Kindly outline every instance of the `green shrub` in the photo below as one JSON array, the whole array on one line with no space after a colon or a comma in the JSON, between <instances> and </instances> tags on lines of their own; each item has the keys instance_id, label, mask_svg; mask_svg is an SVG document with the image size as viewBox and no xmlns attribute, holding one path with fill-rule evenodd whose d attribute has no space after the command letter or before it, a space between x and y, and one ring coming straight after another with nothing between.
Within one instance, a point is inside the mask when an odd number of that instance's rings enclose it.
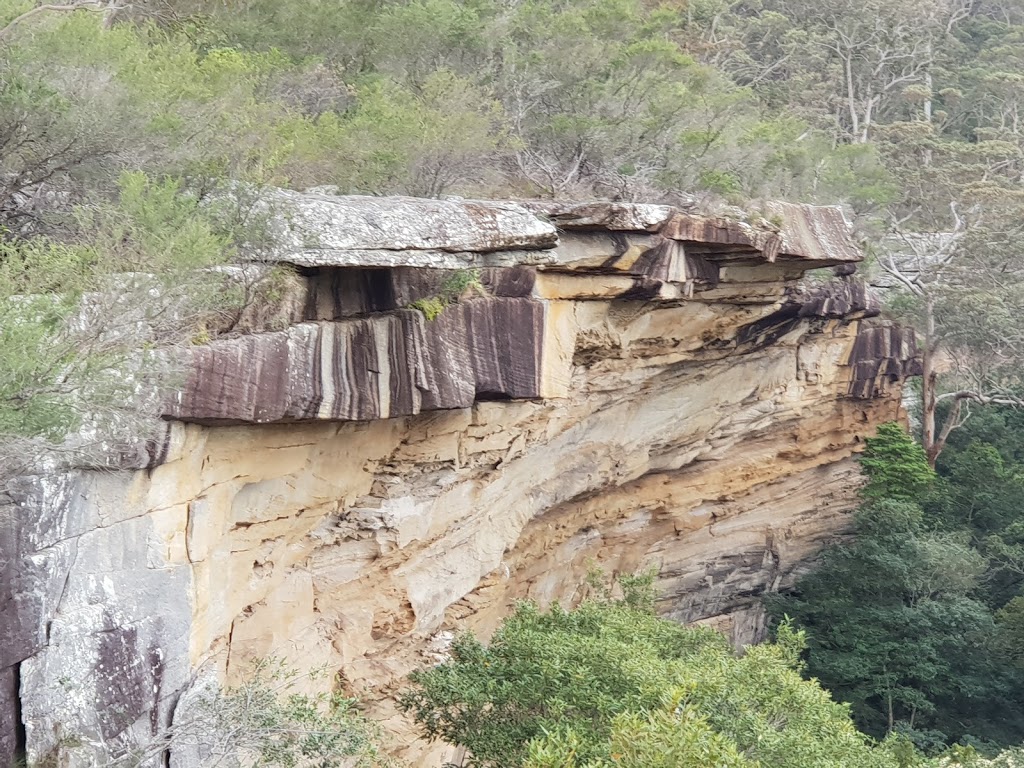
<instances>
[{"instance_id":1,"label":"green shrub","mask_svg":"<svg viewBox=\"0 0 1024 768\"><path fill-rule=\"evenodd\" d=\"M634 586L646 591L650 580L640 578L621 601L591 601L570 612L556 606L546 613L529 604L520 605L486 646L470 634L457 639L450 661L412 675L415 686L401 697L401 706L415 717L427 736L467 747L471 766L549 768L633 766L707 766L798 768L897 765L889 752L855 731L846 706L833 701L815 682L803 680L797 668L803 636L783 629L777 643L754 647L738 658L721 634L706 628L687 628L634 606L648 604L647 595L632 595Z\"/></svg>"}]
</instances>

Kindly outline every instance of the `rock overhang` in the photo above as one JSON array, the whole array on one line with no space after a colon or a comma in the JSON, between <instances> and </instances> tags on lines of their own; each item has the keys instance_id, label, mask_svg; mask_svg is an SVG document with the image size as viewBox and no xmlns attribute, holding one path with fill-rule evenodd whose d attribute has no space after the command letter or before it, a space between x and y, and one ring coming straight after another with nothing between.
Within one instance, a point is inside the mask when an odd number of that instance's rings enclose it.
<instances>
[{"instance_id":1,"label":"rock overhang","mask_svg":"<svg viewBox=\"0 0 1024 768\"><path fill-rule=\"evenodd\" d=\"M559 398L569 393L580 326L575 307L582 302L632 302L669 307L691 301L762 308L760 324L773 329L765 337L758 324L715 343L735 346L777 338L791 323L813 317L849 320L877 314L877 307L858 284L850 280L828 290L799 290L796 280L809 269L856 263L862 258L841 209L782 203L767 204L761 217L710 216L685 207L617 202L554 203L339 196L278 190L270 194L277 245L264 259L297 268L299 287L285 328L216 341L192 351L187 383L164 411L168 418L212 424L283 423L314 420L365 421L413 415L426 411L466 408L482 400ZM434 319L413 308L419 301L440 295L452 273L475 269L483 290L451 305ZM906 364L877 362L879 344L865 346L852 396L863 396L876 388L870 370L903 374ZM881 345L904 357L912 352L904 338Z\"/></svg>"},{"instance_id":2,"label":"rock overhang","mask_svg":"<svg viewBox=\"0 0 1024 768\"><path fill-rule=\"evenodd\" d=\"M0 650L0 709L23 717L27 750L38 758L57 748L62 733L81 734L92 742L149 745L159 723L188 710L192 682L223 672L229 684L268 649L287 648L290 661L338 670L356 691L377 697L422 662L422 645L439 628L487 631L515 599L568 600L596 561L612 573L657 563L664 610L679 621L756 614L755 596L784 584L847 524L859 480L851 457L878 423L899 417L901 379L915 371L913 335L872 319L879 309L855 279L800 283L804 271L859 257L835 213L813 208L793 231L774 223L699 215L694 208L616 204L517 204L533 218L517 219L549 244L529 248L509 229L505 250L486 251L494 236L449 242L426 236L388 250L386 237L352 239L391 219L368 216L352 225L343 262L297 268L293 311L275 331L253 323L245 334L195 347L188 381L166 416L200 424L177 425L146 472L93 472L29 479L5 513L18 523L0 537L0 573L16 591L7 646ZM437 292L451 270L478 266L487 294L464 298L431 320L408 305ZM407 212L406 233L430 220L414 218L421 202L376 200L371 208ZM12 748L14 721L0 717L0 757ZM699 234L704 240L667 238L675 215L679 233ZM114 702L112 720L97 711L96 702ZM66 687L96 675L106 684ZM174 752L172 764L187 765L187 752Z\"/></svg>"}]
</instances>

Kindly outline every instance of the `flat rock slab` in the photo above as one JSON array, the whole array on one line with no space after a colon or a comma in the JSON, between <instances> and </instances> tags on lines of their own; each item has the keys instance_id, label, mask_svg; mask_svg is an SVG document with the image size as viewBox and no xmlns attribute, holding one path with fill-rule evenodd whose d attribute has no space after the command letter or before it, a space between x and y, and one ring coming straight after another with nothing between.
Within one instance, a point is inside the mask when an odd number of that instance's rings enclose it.
<instances>
[{"instance_id":1,"label":"flat rock slab","mask_svg":"<svg viewBox=\"0 0 1024 768\"><path fill-rule=\"evenodd\" d=\"M730 218L676 215L662 227L661 234L667 238L708 247L712 250L742 254L751 251L759 252L760 256L769 262L782 258L811 261L817 267L860 262L863 256L852 237L849 225L839 208L782 203L771 203L767 211L780 223L776 226L761 226Z\"/></svg>"},{"instance_id":2,"label":"flat rock slab","mask_svg":"<svg viewBox=\"0 0 1024 768\"><path fill-rule=\"evenodd\" d=\"M559 228L567 230L597 230L657 233L666 238L713 251L756 254L770 262L780 257L818 262L816 267L861 261L862 255L852 237L850 227L840 208L776 202L768 203L764 211L775 223L754 215L748 220L723 216L701 214L690 209L659 205L609 202L588 202L584 203L528 203L529 209L552 220Z\"/></svg>"},{"instance_id":3,"label":"flat rock slab","mask_svg":"<svg viewBox=\"0 0 1024 768\"><path fill-rule=\"evenodd\" d=\"M770 202L766 207L769 215L781 222L779 234L782 240L778 250L781 255L816 261L834 265L860 262L864 257L852 236L851 226L838 206L821 206L776 202Z\"/></svg>"},{"instance_id":4,"label":"flat rock slab","mask_svg":"<svg viewBox=\"0 0 1024 768\"><path fill-rule=\"evenodd\" d=\"M678 212L677 208L667 205L597 201L587 202L563 203L548 201L530 201L522 203L528 209L554 222L561 229L600 229L614 231L655 232Z\"/></svg>"},{"instance_id":5,"label":"flat rock slab","mask_svg":"<svg viewBox=\"0 0 1024 768\"><path fill-rule=\"evenodd\" d=\"M641 233L683 243L688 251L747 256L771 262L780 257L815 262L815 267L861 261L862 255L851 237L850 229L840 208L769 202L764 211L776 224L753 214L748 219L700 214L693 207L597 201L576 203L446 200L406 197L341 196L322 192L274 189L264 192L254 209L269 215L274 245L264 259L310 268L351 267L455 269L525 265L565 264L573 258L551 252L556 246L567 247L559 241L559 231L577 238L584 232Z\"/></svg>"},{"instance_id":6,"label":"flat rock slab","mask_svg":"<svg viewBox=\"0 0 1024 768\"><path fill-rule=\"evenodd\" d=\"M556 260L551 251L504 250L487 252L428 250L355 249L351 250L333 249L315 249L291 252L281 257L281 261L302 267L315 268L328 267L381 268L418 268L447 270L549 264Z\"/></svg>"},{"instance_id":7,"label":"flat rock slab","mask_svg":"<svg viewBox=\"0 0 1024 768\"><path fill-rule=\"evenodd\" d=\"M417 266L443 268L460 268L473 261L473 254L485 254L503 251L537 251L553 247L557 241L556 228L520 205L508 202L453 201L406 197L343 196L278 189L264 193L256 209L271 213L271 226L277 244L268 259L308 266ZM536 254L505 256L505 263L519 263L515 259L536 260Z\"/></svg>"}]
</instances>

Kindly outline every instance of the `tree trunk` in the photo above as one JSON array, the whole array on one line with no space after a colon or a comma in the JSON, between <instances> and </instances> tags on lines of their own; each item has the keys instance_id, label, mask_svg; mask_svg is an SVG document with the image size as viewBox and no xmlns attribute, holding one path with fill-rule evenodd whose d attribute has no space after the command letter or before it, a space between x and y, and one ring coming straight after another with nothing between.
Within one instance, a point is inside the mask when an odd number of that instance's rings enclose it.
<instances>
[{"instance_id":1,"label":"tree trunk","mask_svg":"<svg viewBox=\"0 0 1024 768\"><path fill-rule=\"evenodd\" d=\"M924 70L924 85L929 92L924 102L923 106L925 121L931 124L933 117L933 100L932 96L933 86L933 76L930 68L930 63L932 59L932 48L930 40L927 46L926 53L929 62L929 66Z\"/></svg>"},{"instance_id":2,"label":"tree trunk","mask_svg":"<svg viewBox=\"0 0 1024 768\"><path fill-rule=\"evenodd\" d=\"M923 105L925 121L930 124L933 122L933 102L932 97L933 83L933 79L929 63L929 67L925 71L925 86L928 90L929 94ZM929 148L924 150L923 157L923 162L926 167L931 165L932 161L932 149ZM929 41L928 45L927 54L930 62L932 57L931 44Z\"/></svg>"},{"instance_id":3,"label":"tree trunk","mask_svg":"<svg viewBox=\"0 0 1024 768\"><path fill-rule=\"evenodd\" d=\"M868 144L869 132L873 115L873 111L875 104L882 98L879 96L873 96L867 100L859 143Z\"/></svg>"},{"instance_id":4,"label":"tree trunk","mask_svg":"<svg viewBox=\"0 0 1024 768\"><path fill-rule=\"evenodd\" d=\"M844 66L846 77L847 95L848 107L851 124L851 134L855 143L859 132L859 118L857 110L853 77L852 53L848 51L844 61Z\"/></svg>"},{"instance_id":5,"label":"tree trunk","mask_svg":"<svg viewBox=\"0 0 1024 768\"><path fill-rule=\"evenodd\" d=\"M936 353L934 307L932 297L926 299L926 334L923 352L922 401L922 441L929 465L934 468L937 457L941 449L936 440L937 378L938 373L935 369L935 357Z\"/></svg>"}]
</instances>

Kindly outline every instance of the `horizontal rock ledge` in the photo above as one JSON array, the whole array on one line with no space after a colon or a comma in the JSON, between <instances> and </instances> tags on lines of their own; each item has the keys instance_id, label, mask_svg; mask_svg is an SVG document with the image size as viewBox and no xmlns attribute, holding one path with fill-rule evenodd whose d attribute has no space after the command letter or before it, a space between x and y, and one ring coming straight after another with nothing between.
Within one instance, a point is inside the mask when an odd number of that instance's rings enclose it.
<instances>
[{"instance_id":1,"label":"horizontal rock ledge","mask_svg":"<svg viewBox=\"0 0 1024 768\"><path fill-rule=\"evenodd\" d=\"M187 382L164 413L174 419L211 424L270 423L311 421L370 421L439 410L466 408L479 401L541 399L568 396L579 335L581 331L573 301L548 301L525 297L479 297L452 305L431 321L416 309L395 310L358 318L301 322L284 330L217 341L192 351ZM914 334L902 329L861 323L849 361L847 396L865 400L919 372ZM806 322L848 322L871 313L869 308L851 299L860 293L843 282L834 287L836 299L825 298L823 287L809 297L791 296L777 310L735 330L735 337L718 340L724 347L757 348L772 344Z\"/></svg>"},{"instance_id":2,"label":"horizontal rock ledge","mask_svg":"<svg viewBox=\"0 0 1024 768\"><path fill-rule=\"evenodd\" d=\"M815 267L857 262L863 258L851 237L850 228L839 208L783 203L766 204L764 217L752 214L748 220L703 214L674 206L607 202L566 203L420 199L422 198L348 196L275 189L263 192L254 210L268 216L274 244L263 260L307 267L418 267L445 269L551 263L571 266L580 259L565 237L589 231L618 236L631 233L684 244L686 254L713 254L718 258L745 258L771 262L779 258L807 261Z\"/></svg>"}]
</instances>

